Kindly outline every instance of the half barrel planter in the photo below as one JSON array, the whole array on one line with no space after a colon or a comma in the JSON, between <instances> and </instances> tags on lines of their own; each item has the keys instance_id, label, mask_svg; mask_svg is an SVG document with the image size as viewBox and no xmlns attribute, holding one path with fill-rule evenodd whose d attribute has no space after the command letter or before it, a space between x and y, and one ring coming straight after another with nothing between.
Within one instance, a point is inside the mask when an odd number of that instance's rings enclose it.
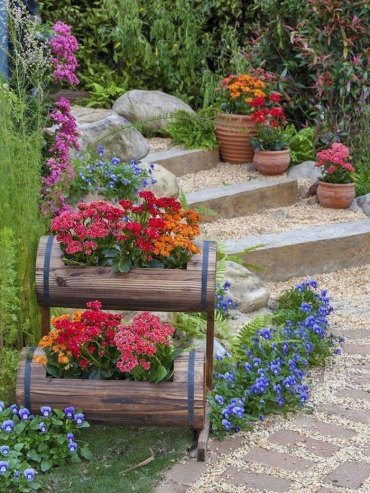
<instances>
[{"instance_id":1,"label":"half barrel planter","mask_svg":"<svg viewBox=\"0 0 370 493\"><path fill-rule=\"evenodd\" d=\"M224 113L219 113L216 117L215 130L220 149L221 157L224 162L228 162L232 164L241 164L253 161L254 150L249 140L257 135L257 128L255 123L250 115L239 115Z\"/></svg>"},{"instance_id":2,"label":"half barrel planter","mask_svg":"<svg viewBox=\"0 0 370 493\"><path fill-rule=\"evenodd\" d=\"M84 308L88 301L101 300L104 309L116 310L206 312L207 318L206 352L185 352L175 360L173 381L156 383L121 380L56 379L47 376L44 367L33 358L34 353L42 355L42 348L33 349L25 348L21 354L16 386L17 404L31 408L35 413L41 405L83 408L88 419L108 423L164 425L169 426L189 426L197 430L203 429L206 415L206 391L212 387L214 329L214 310L216 283L216 243L205 241L201 245L201 253L193 256L185 269L136 268L127 273L114 273L110 267L84 267L64 265L61 248L53 235L40 238L36 264L36 292L42 315L42 331L44 336L50 329L50 307ZM199 457L204 457L205 449L203 445Z\"/></svg>"},{"instance_id":3,"label":"half barrel planter","mask_svg":"<svg viewBox=\"0 0 370 493\"><path fill-rule=\"evenodd\" d=\"M41 406L48 405L52 407L63 408L70 406L83 410L88 420L111 424L146 425L188 427L198 430L203 429L205 418L205 402L206 398L204 372L204 351L182 353L175 361L173 381L155 384L148 382L140 382L125 380L99 380L54 378L47 376L45 369L40 363L34 360L34 355L44 356L42 348L24 348L21 352L16 385L16 398L18 405L26 407L34 413L38 413Z\"/></svg>"}]
</instances>

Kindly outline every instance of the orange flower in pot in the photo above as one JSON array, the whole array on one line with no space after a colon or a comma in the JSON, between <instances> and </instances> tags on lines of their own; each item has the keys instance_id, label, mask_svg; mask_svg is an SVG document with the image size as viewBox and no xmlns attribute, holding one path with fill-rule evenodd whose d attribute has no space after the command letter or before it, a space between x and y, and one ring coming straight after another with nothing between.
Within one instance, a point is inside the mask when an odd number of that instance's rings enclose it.
<instances>
[{"instance_id":1,"label":"orange flower in pot","mask_svg":"<svg viewBox=\"0 0 370 493\"><path fill-rule=\"evenodd\" d=\"M236 75L231 75L222 80L221 84L225 97L225 101L221 106L223 111L217 115L215 129L218 142L219 143L222 160L234 164L242 164L248 162L252 162L254 152L249 139L256 135L256 123L252 120L252 115L256 109L252 103L256 98L264 98L269 90L269 85L272 75L264 71L255 71L252 76L248 74Z\"/></svg>"},{"instance_id":2,"label":"orange flower in pot","mask_svg":"<svg viewBox=\"0 0 370 493\"><path fill-rule=\"evenodd\" d=\"M281 96L278 92L273 92L266 98L257 98L253 103L257 109L251 118L257 123L257 136L251 139L251 144L255 151L253 162L256 168L261 174L268 175L279 175L286 171L290 163L290 152L287 143L287 138L284 132L286 120L284 110L280 104Z\"/></svg>"},{"instance_id":3,"label":"orange flower in pot","mask_svg":"<svg viewBox=\"0 0 370 493\"><path fill-rule=\"evenodd\" d=\"M351 159L348 147L340 143L335 143L329 148L318 152L316 156L317 159L316 166L321 168L322 172L322 176L319 181L317 192L318 201L322 206L330 208L348 208L351 204L355 197L355 186L352 177L355 169L350 161Z\"/></svg>"}]
</instances>

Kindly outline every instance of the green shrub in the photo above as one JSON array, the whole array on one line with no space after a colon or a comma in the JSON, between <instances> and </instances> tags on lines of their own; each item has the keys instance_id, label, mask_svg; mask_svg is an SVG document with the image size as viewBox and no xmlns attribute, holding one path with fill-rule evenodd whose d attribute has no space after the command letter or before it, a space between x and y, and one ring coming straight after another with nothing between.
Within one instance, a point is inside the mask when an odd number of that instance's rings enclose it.
<instances>
[{"instance_id":1,"label":"green shrub","mask_svg":"<svg viewBox=\"0 0 370 493\"><path fill-rule=\"evenodd\" d=\"M353 163L355 167L356 171L354 178L356 186L356 192L357 196L365 195L370 193L370 104L359 110L353 117L353 125L351 129L351 135L350 139L351 147L351 152L353 159Z\"/></svg>"},{"instance_id":2,"label":"green shrub","mask_svg":"<svg viewBox=\"0 0 370 493\"><path fill-rule=\"evenodd\" d=\"M245 61L241 51L253 12L249 11L249 3L242 0L144 0L140 3L135 0L67 0L56 5L53 0L41 0L40 5L41 14L46 23L60 19L72 25L73 31L80 43L79 58L80 68L79 75L85 88L94 89L93 84L99 84L106 91L103 98L99 87L99 103L102 98L104 105L114 97L108 89L114 86L143 89L159 89L184 99L195 107L206 106L214 101L218 80L227 73L238 71Z\"/></svg>"},{"instance_id":3,"label":"green shrub","mask_svg":"<svg viewBox=\"0 0 370 493\"><path fill-rule=\"evenodd\" d=\"M288 146L290 150L291 162L292 165L299 164L305 161L311 160L315 160L315 147L314 143L315 133L315 129L312 127L307 127L297 131L294 125L290 125L284 130L287 136L287 140Z\"/></svg>"},{"instance_id":4,"label":"green shrub","mask_svg":"<svg viewBox=\"0 0 370 493\"><path fill-rule=\"evenodd\" d=\"M190 113L183 110L177 111L166 130L172 139L175 145L181 145L186 149L213 149L217 146L217 142L214 125L214 112L211 108L206 110L201 110L196 113Z\"/></svg>"},{"instance_id":5,"label":"green shrub","mask_svg":"<svg viewBox=\"0 0 370 493\"><path fill-rule=\"evenodd\" d=\"M313 0L309 2L305 0L266 0L262 2L255 0L255 10L258 21L256 26L257 40L249 51L249 59L254 64L262 64L266 69L282 75L281 87L288 95L288 113L293 121L304 123L315 122L320 128L321 143L327 145L333 141L346 139L351 125L349 114L354 106L360 108L369 97L370 69L366 55L370 40L370 3L366 0L352 2L348 0Z\"/></svg>"}]
</instances>

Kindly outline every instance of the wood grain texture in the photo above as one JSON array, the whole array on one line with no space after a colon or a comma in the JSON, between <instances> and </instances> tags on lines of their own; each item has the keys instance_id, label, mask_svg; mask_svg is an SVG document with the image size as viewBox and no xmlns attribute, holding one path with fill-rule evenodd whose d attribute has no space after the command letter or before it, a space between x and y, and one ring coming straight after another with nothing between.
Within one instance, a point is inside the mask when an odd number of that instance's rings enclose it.
<instances>
[{"instance_id":1,"label":"wood grain texture","mask_svg":"<svg viewBox=\"0 0 370 493\"><path fill-rule=\"evenodd\" d=\"M154 384L147 382L108 380L59 379L47 377L44 367L35 361L31 362L30 395L32 412L38 413L41 406L46 405L61 408L72 406L78 409L83 409L88 420L113 424L148 425L176 426L183 427L189 426L188 409L188 384L187 373L189 353L184 353L175 360L173 381ZM195 360L194 399L194 418L192 428L197 429L202 429L204 425L205 414L204 353L197 350ZM21 352L17 377L16 392L17 405L23 406L25 402L24 383L26 356L29 348L24 348ZM42 348L37 348L35 354L44 355Z\"/></svg>"},{"instance_id":2,"label":"wood grain texture","mask_svg":"<svg viewBox=\"0 0 370 493\"><path fill-rule=\"evenodd\" d=\"M36 293L39 304L45 306L56 306L76 308L84 308L87 302L98 299L103 303L103 309L169 311L186 311L195 312L213 310L216 284L216 244L211 241L209 253L206 299L205 306L201 306L202 272L202 254L195 255L189 262L186 270L178 269L165 269L141 268L133 269L127 273L114 273L110 267L84 267L68 266L63 263L61 250L58 242L54 240L51 254L49 274L49 289L50 301L45 299L44 286L44 261L47 237L42 237L39 244L36 265Z\"/></svg>"}]
</instances>

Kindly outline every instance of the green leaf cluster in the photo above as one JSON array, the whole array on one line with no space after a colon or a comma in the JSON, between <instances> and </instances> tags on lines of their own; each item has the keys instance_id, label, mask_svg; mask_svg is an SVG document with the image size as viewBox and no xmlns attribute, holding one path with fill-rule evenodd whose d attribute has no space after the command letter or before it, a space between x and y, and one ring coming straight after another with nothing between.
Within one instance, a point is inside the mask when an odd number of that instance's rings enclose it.
<instances>
[{"instance_id":1,"label":"green leaf cluster","mask_svg":"<svg viewBox=\"0 0 370 493\"><path fill-rule=\"evenodd\" d=\"M285 130L287 140L287 144L290 150L291 164L294 165L299 164L305 161L315 160L315 131L314 127L306 127L301 129L297 131L294 125L288 125Z\"/></svg>"},{"instance_id":2,"label":"green leaf cluster","mask_svg":"<svg viewBox=\"0 0 370 493\"><path fill-rule=\"evenodd\" d=\"M215 113L211 107L205 110L201 110L196 113L192 113L182 110L178 111L171 120L166 129L173 141L173 145L180 145L187 149L213 149L217 147L217 141L215 133L214 121Z\"/></svg>"}]
</instances>

